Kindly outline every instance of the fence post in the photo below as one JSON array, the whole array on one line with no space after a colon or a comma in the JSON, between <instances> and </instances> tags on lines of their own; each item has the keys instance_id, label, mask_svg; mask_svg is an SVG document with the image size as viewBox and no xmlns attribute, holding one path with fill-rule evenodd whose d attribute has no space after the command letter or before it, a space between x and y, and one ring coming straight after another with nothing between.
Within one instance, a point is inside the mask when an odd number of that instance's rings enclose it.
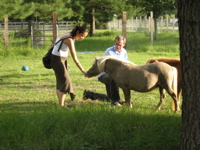
<instances>
[{"instance_id":1,"label":"fence post","mask_svg":"<svg viewBox=\"0 0 200 150\"><path fill-rule=\"evenodd\" d=\"M174 33L175 23L175 14L174 16L173 20L174 19L173 27L173 31Z\"/></svg>"},{"instance_id":2,"label":"fence post","mask_svg":"<svg viewBox=\"0 0 200 150\"><path fill-rule=\"evenodd\" d=\"M160 27L160 32L162 32L163 19L163 16L161 16Z\"/></svg>"},{"instance_id":3,"label":"fence post","mask_svg":"<svg viewBox=\"0 0 200 150\"><path fill-rule=\"evenodd\" d=\"M138 29L138 17L136 17L136 32Z\"/></svg>"},{"instance_id":4,"label":"fence post","mask_svg":"<svg viewBox=\"0 0 200 150\"><path fill-rule=\"evenodd\" d=\"M9 36L8 29L8 18L7 15L4 19L4 36L5 42L5 46L8 47L9 41L8 34Z\"/></svg>"},{"instance_id":5,"label":"fence post","mask_svg":"<svg viewBox=\"0 0 200 150\"><path fill-rule=\"evenodd\" d=\"M151 10L150 15L150 33L151 37L150 35L151 41L151 45L153 45L153 29L154 31L153 26L153 12Z\"/></svg>"},{"instance_id":6,"label":"fence post","mask_svg":"<svg viewBox=\"0 0 200 150\"><path fill-rule=\"evenodd\" d=\"M55 43L57 36L57 21L56 12L53 12L53 43Z\"/></svg>"},{"instance_id":7,"label":"fence post","mask_svg":"<svg viewBox=\"0 0 200 150\"><path fill-rule=\"evenodd\" d=\"M122 34L126 39L126 12L123 12L122 15ZM125 47L126 49L126 44Z\"/></svg>"},{"instance_id":8,"label":"fence post","mask_svg":"<svg viewBox=\"0 0 200 150\"><path fill-rule=\"evenodd\" d=\"M146 15L144 18L145 23L144 27L145 25L145 29L148 23L148 19Z\"/></svg>"},{"instance_id":9,"label":"fence post","mask_svg":"<svg viewBox=\"0 0 200 150\"><path fill-rule=\"evenodd\" d=\"M166 27L168 33L168 15L166 15Z\"/></svg>"},{"instance_id":10,"label":"fence post","mask_svg":"<svg viewBox=\"0 0 200 150\"><path fill-rule=\"evenodd\" d=\"M33 48L34 44L34 37L33 26L31 25L30 29L31 27L31 43L32 41L31 45Z\"/></svg>"}]
</instances>

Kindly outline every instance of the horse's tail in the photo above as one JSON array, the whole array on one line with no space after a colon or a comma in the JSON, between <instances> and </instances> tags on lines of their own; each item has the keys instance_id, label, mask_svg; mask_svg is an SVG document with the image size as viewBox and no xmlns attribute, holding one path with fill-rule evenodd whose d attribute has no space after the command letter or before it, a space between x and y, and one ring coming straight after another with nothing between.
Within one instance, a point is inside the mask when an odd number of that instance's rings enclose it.
<instances>
[{"instance_id":1,"label":"horse's tail","mask_svg":"<svg viewBox=\"0 0 200 150\"><path fill-rule=\"evenodd\" d=\"M174 67L172 67L173 75L172 88L175 95L176 100L177 98L177 91L178 85L177 87L178 83L177 85L178 81L178 73L176 68ZM174 102L174 100L172 100L172 110L175 111L176 110L175 106L176 106Z\"/></svg>"},{"instance_id":2,"label":"horse's tail","mask_svg":"<svg viewBox=\"0 0 200 150\"><path fill-rule=\"evenodd\" d=\"M172 88L175 94L176 94L176 98L177 98L177 94L178 80L178 73L176 68L174 67L172 67L173 73L173 77Z\"/></svg>"}]
</instances>

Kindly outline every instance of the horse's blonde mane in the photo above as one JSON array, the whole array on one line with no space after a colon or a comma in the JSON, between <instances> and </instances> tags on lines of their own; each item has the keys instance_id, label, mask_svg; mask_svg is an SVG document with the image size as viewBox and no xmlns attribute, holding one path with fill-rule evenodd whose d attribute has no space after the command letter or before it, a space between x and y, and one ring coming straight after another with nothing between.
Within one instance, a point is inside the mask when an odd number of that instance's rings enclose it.
<instances>
[{"instance_id":1,"label":"horse's blonde mane","mask_svg":"<svg viewBox=\"0 0 200 150\"><path fill-rule=\"evenodd\" d=\"M109 58L112 58L108 56L104 56L102 57L95 57L95 61L97 61L97 66L99 70L99 72L104 72L105 61Z\"/></svg>"},{"instance_id":2,"label":"horse's blonde mane","mask_svg":"<svg viewBox=\"0 0 200 150\"><path fill-rule=\"evenodd\" d=\"M101 57L95 57L94 64L97 60L97 66L99 70L99 72L104 72L105 63L107 59L111 58L114 59L119 60L119 59L109 56L103 56ZM124 62L129 63L133 65L137 65L132 62L128 61L124 61Z\"/></svg>"}]
</instances>

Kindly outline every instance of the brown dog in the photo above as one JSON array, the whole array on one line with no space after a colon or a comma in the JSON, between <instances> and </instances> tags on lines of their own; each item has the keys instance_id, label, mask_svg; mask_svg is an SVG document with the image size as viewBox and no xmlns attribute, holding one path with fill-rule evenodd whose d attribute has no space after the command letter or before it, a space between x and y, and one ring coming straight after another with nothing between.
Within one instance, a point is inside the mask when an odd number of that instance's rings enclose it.
<instances>
[{"instance_id":1,"label":"brown dog","mask_svg":"<svg viewBox=\"0 0 200 150\"><path fill-rule=\"evenodd\" d=\"M146 64L157 62L164 62L170 65L171 66L175 67L177 70L178 74L178 78L177 91L177 96L178 100L180 100L182 85L182 77L181 68L181 64L180 59L168 58L163 57L159 58L156 58L148 60Z\"/></svg>"}]
</instances>

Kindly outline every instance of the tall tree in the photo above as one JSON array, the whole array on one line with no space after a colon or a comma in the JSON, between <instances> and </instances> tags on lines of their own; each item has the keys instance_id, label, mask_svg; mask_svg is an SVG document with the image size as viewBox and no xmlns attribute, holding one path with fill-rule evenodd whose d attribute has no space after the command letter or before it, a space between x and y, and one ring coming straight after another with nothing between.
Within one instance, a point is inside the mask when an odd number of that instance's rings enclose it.
<instances>
[{"instance_id":1,"label":"tall tree","mask_svg":"<svg viewBox=\"0 0 200 150\"><path fill-rule=\"evenodd\" d=\"M73 12L71 8L69 7L71 2L71 0L23 0L23 5L28 5L28 6L33 8L32 14L31 15L38 18L39 19L44 20L48 20L52 18L52 12L55 12L60 15L58 15L58 20L62 20L64 18L71 18L73 16ZM25 18L28 17L28 14L26 17L24 16Z\"/></svg>"},{"instance_id":2,"label":"tall tree","mask_svg":"<svg viewBox=\"0 0 200 150\"><path fill-rule=\"evenodd\" d=\"M158 0L160 1L156 0L138 0L136 1L128 0L130 4L131 2L133 6L134 5L135 5L139 7L140 9L139 11L144 14L149 14L152 10L153 12L154 23L155 35L154 33L155 37L153 38L157 39L158 38L157 29L157 19L161 16L168 14L172 14L170 13L177 9L177 5L176 0Z\"/></svg>"},{"instance_id":3,"label":"tall tree","mask_svg":"<svg viewBox=\"0 0 200 150\"><path fill-rule=\"evenodd\" d=\"M122 18L122 11L126 11L129 10L129 12L132 12L131 10L132 6L126 4L126 1L122 0L87 0L85 1L81 1L83 7L84 6L85 6L85 10L83 16L83 21L89 23L90 25L90 34L91 36L96 33L95 32L96 25L100 25L104 24L113 19L114 15L117 15L119 19L121 16ZM127 13L129 14L131 13Z\"/></svg>"},{"instance_id":4,"label":"tall tree","mask_svg":"<svg viewBox=\"0 0 200 150\"><path fill-rule=\"evenodd\" d=\"M35 18L37 18L39 20L50 20L52 17L52 12L57 12L58 16L58 20L62 20L64 18L70 18L73 16L73 12L69 5L71 1L72 0L10 0L8 3L7 0L2 0L6 2L4 3L0 3L1 12L2 16L6 15L9 17L7 18L16 19L24 19L28 20L28 32L27 34L31 35L31 26L33 26L34 17Z\"/></svg>"},{"instance_id":5,"label":"tall tree","mask_svg":"<svg viewBox=\"0 0 200 150\"><path fill-rule=\"evenodd\" d=\"M1 9L0 14L0 20L2 20L5 16L10 17L12 17L17 13L21 11L21 13L23 9L19 7L23 4L23 0L11 0L9 1L5 0L1 0L0 5L0 11ZM30 12L28 11L27 11L26 14Z\"/></svg>"},{"instance_id":6,"label":"tall tree","mask_svg":"<svg viewBox=\"0 0 200 150\"><path fill-rule=\"evenodd\" d=\"M182 66L183 77L182 96L183 94L182 115L182 126L181 149L183 150L196 150L200 149L200 80L199 82L200 76L200 16L200 5L199 0L194 0L190 1L186 0L178 0L178 12L179 24L180 46L180 54Z\"/></svg>"},{"instance_id":7,"label":"tall tree","mask_svg":"<svg viewBox=\"0 0 200 150\"><path fill-rule=\"evenodd\" d=\"M26 19L31 17L29 16L35 17L39 18L37 19L48 20L52 18L52 12L57 12L58 16L58 20L62 20L64 18L70 18L73 16L73 12L71 8L70 7L71 0L8 0L1 0L0 7L1 11L0 12L0 19L3 19L4 15L6 15L10 18L15 19Z\"/></svg>"}]
</instances>

